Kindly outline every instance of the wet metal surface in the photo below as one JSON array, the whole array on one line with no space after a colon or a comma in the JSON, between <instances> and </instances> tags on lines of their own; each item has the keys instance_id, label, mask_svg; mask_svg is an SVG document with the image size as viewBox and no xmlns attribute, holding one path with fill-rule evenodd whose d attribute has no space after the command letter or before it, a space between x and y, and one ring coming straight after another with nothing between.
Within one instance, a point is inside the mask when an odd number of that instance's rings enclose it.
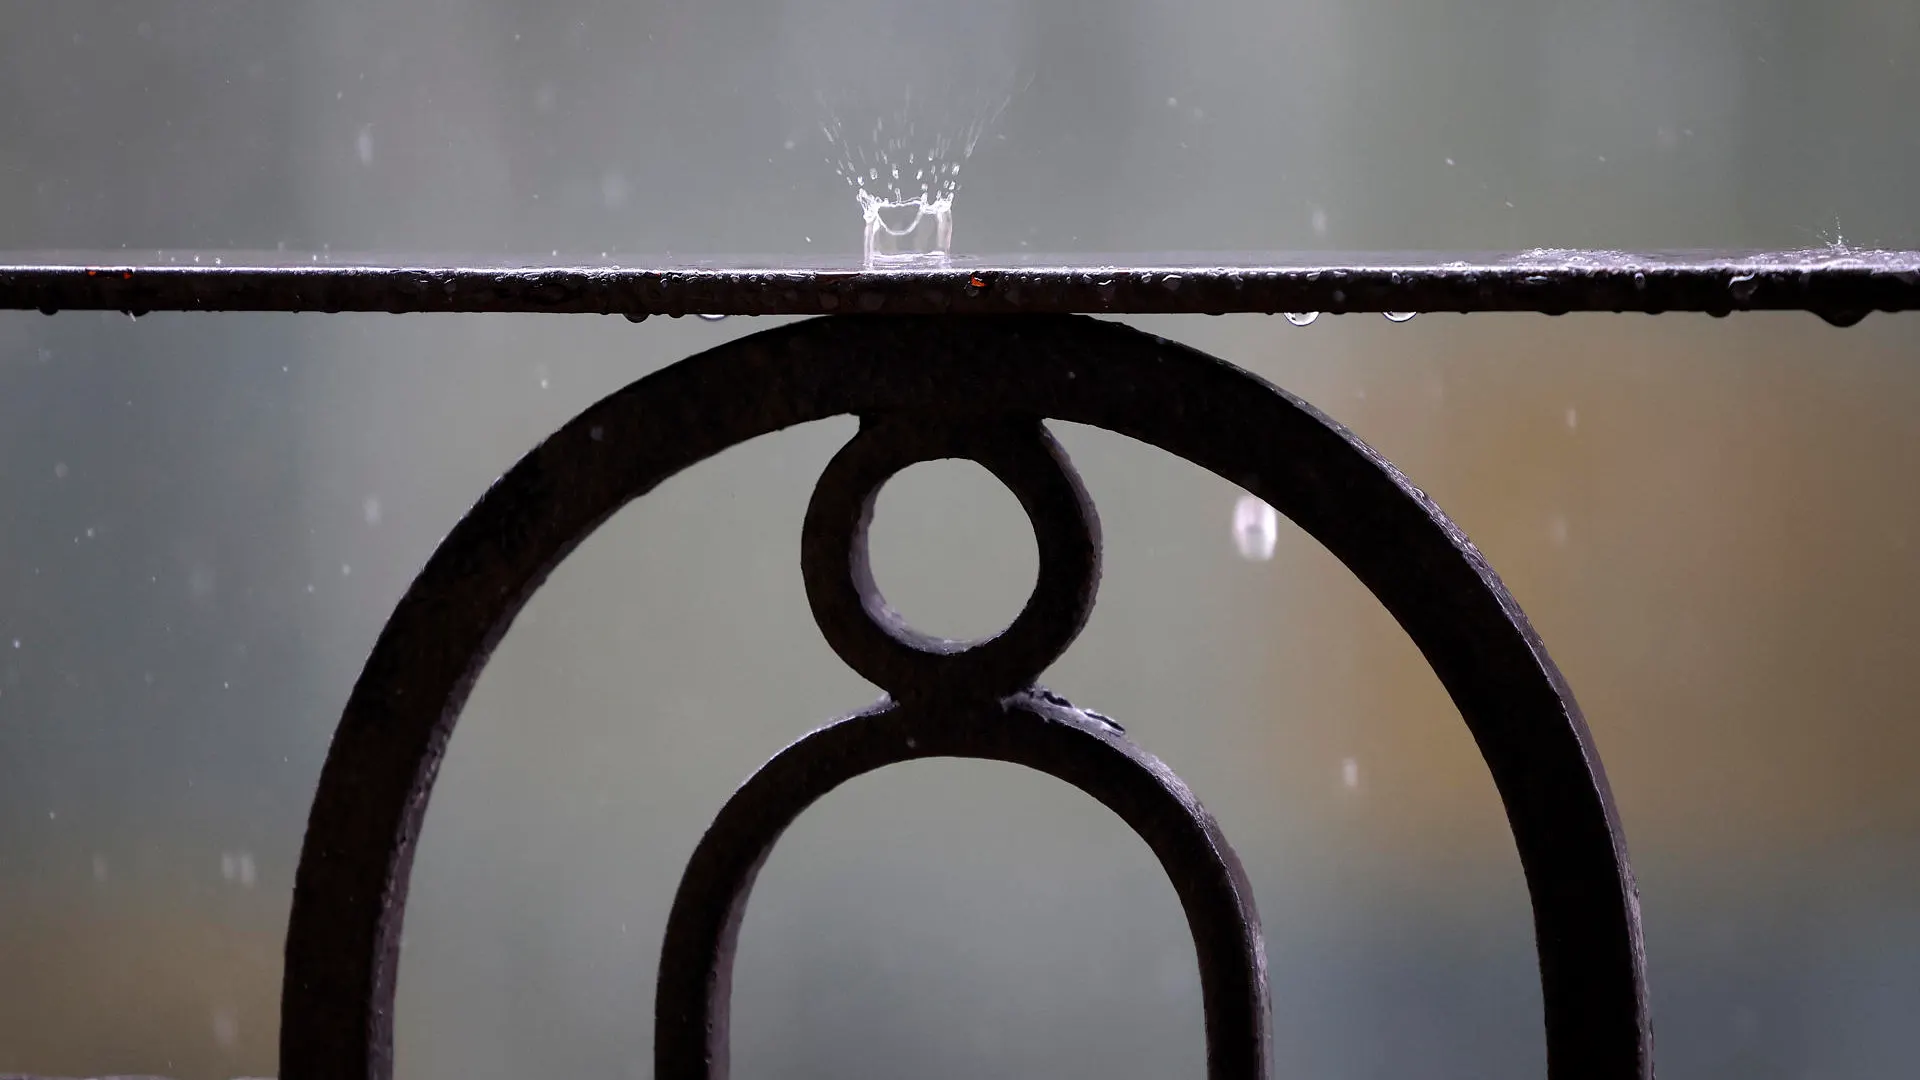
<instances>
[{"instance_id":1,"label":"wet metal surface","mask_svg":"<svg viewBox=\"0 0 1920 1080\"><path fill-rule=\"evenodd\" d=\"M1920 252L1826 247L1784 252L1641 253L1547 249L1508 254L1220 255L992 259L956 258L944 264L865 269L855 261L803 263L748 259L716 262L601 260L565 265L231 252L189 254L158 252L145 259L71 253L0 253L0 308L33 310L210 311L528 312L652 315L751 315L1005 313L1111 313L1601 311L1729 313L1740 310L1805 310L1845 326L1875 311L1920 310Z\"/></svg>"}]
</instances>

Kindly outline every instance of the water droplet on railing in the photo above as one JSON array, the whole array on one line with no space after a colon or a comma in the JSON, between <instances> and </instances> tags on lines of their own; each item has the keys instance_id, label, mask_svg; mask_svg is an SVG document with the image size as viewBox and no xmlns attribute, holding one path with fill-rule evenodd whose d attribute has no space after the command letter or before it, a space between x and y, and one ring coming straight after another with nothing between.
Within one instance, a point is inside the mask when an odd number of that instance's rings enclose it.
<instances>
[{"instance_id":1,"label":"water droplet on railing","mask_svg":"<svg viewBox=\"0 0 1920 1080\"><path fill-rule=\"evenodd\" d=\"M725 314L700 313L698 317L703 320L713 322L721 321L729 317Z\"/></svg>"},{"instance_id":2,"label":"water droplet on railing","mask_svg":"<svg viewBox=\"0 0 1920 1080\"><path fill-rule=\"evenodd\" d=\"M1320 314L1317 310L1307 312L1293 312L1285 313L1284 317L1292 326L1303 327L1310 325L1316 321Z\"/></svg>"},{"instance_id":3,"label":"water droplet on railing","mask_svg":"<svg viewBox=\"0 0 1920 1080\"><path fill-rule=\"evenodd\" d=\"M1416 316L1417 312L1407 311L1390 311L1382 313L1388 321L1398 324L1409 322Z\"/></svg>"},{"instance_id":4,"label":"water droplet on railing","mask_svg":"<svg viewBox=\"0 0 1920 1080\"><path fill-rule=\"evenodd\" d=\"M1820 317L1831 325L1843 328L1850 327L1857 324L1863 320L1869 312L1865 309L1822 309L1814 312Z\"/></svg>"}]
</instances>

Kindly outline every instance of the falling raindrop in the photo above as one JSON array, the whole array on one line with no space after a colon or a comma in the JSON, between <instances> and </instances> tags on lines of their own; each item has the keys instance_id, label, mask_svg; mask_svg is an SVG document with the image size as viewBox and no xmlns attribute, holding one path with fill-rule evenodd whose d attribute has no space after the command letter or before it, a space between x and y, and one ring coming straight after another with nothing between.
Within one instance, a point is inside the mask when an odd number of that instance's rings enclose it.
<instances>
[{"instance_id":1,"label":"falling raindrop","mask_svg":"<svg viewBox=\"0 0 1920 1080\"><path fill-rule=\"evenodd\" d=\"M1243 495L1236 501L1233 517L1233 535L1236 547L1241 557L1249 561L1267 561L1272 558L1276 547L1278 530L1278 515L1275 509L1255 496Z\"/></svg>"},{"instance_id":2,"label":"falling raindrop","mask_svg":"<svg viewBox=\"0 0 1920 1080\"><path fill-rule=\"evenodd\" d=\"M1356 758L1349 757L1342 760L1342 780L1345 787L1351 790L1359 788L1359 766Z\"/></svg>"},{"instance_id":3,"label":"falling raindrop","mask_svg":"<svg viewBox=\"0 0 1920 1080\"><path fill-rule=\"evenodd\" d=\"M1317 310L1307 312L1293 312L1285 313L1284 318L1292 325L1298 327L1309 326L1317 320L1320 314Z\"/></svg>"},{"instance_id":4,"label":"falling raindrop","mask_svg":"<svg viewBox=\"0 0 1920 1080\"><path fill-rule=\"evenodd\" d=\"M627 180L623 172L611 169L604 173L601 182L602 203L606 208L615 209L625 206L628 200L629 188Z\"/></svg>"},{"instance_id":5,"label":"falling raindrop","mask_svg":"<svg viewBox=\"0 0 1920 1080\"><path fill-rule=\"evenodd\" d=\"M213 1010L212 1018L213 1035L216 1043L223 1049L231 1049L236 1046L239 1036L239 1027L237 1015L231 1008L220 1007Z\"/></svg>"}]
</instances>

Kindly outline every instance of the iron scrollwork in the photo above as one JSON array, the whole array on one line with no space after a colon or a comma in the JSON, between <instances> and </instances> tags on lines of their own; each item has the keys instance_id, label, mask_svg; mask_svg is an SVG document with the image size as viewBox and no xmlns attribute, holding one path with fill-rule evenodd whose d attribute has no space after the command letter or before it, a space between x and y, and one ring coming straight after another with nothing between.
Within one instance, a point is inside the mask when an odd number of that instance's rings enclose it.
<instances>
[{"instance_id":1,"label":"iron scrollwork","mask_svg":"<svg viewBox=\"0 0 1920 1080\"><path fill-rule=\"evenodd\" d=\"M1070 316L828 318L790 325L731 342L635 382L589 408L521 460L481 499L436 551L384 628L345 709L321 776L296 879L282 1002L282 1078L391 1077L398 943L413 853L438 765L473 682L520 609L558 563L615 511L682 469L749 438L821 418L854 413L862 427L824 470L803 523L801 568L818 627L845 662L887 692L879 704L803 737L754 774L724 807L693 853L669 917L657 983L655 1073L662 1080L719 1080L727 1075L727 1008L734 941L755 874L783 830L810 804L848 779L899 761L946 755L1016 762L1072 783L1111 808L1148 842L1177 889L1199 954L1211 1079L1260 1080L1268 1064L1267 971L1251 889L1217 825L1183 783L1107 718L1075 707L1035 681L1084 626L1099 580L1100 534L1093 506L1045 419L1100 426L1163 448L1247 488L1320 540L1372 590L1425 653L1474 734L1507 810L1533 902L1551 1078L1651 1078L1651 1040L1636 894L1605 776L1577 705L1525 618L1477 550L1415 486L1353 435L1309 406L1230 364L1120 325ZM868 568L865 537L875 495L890 476L915 462L949 456L977 460L1012 489L1033 523L1041 561L1033 596L1006 632L981 642L951 642L915 632L883 600Z\"/></svg>"}]
</instances>

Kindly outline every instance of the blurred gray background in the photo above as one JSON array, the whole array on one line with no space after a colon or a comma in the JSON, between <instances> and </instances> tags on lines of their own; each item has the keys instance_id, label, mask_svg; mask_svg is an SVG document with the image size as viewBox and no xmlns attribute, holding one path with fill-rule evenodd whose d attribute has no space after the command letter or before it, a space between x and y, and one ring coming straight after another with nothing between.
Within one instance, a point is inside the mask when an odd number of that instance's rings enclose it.
<instances>
[{"instance_id":1,"label":"blurred gray background","mask_svg":"<svg viewBox=\"0 0 1920 1080\"><path fill-rule=\"evenodd\" d=\"M453 252L474 257L845 256L859 251L859 218L821 125L900 110L997 119L967 164L955 210L960 252L1918 245L1920 7L1907 0L1172 2L1113 0L665 4L518 0L33 2L12 6L0 38L0 248ZM579 408L645 372L765 323L523 317L0 315L0 813L0 1071L226 1078L274 1071L280 946L304 813L332 725L381 622L432 548L494 475ZM1301 392L1388 454L1466 527L1526 606L1586 707L1617 792L1643 891L1662 1077L1827 1080L1909 1075L1920 999L1920 740L1909 680L1920 658L1920 317L1877 315L1846 331L1804 315L1505 317L1143 320ZM559 571L509 635L469 705L429 815L410 908L397 1023L402 1077L648 1076L653 968L668 902L691 845L733 787L789 739L873 698L812 630L797 571L799 518L821 465L852 428L839 421L743 445L674 480L612 521ZM1493 788L1459 719L1407 640L1340 566L1283 522L1270 560L1237 550L1232 485L1116 436L1063 428L1106 522L1109 573L1092 625L1049 683L1122 721L1208 800L1247 862L1268 931L1280 1077L1538 1077L1545 1060L1524 886ZM857 781L807 814L775 853L748 913L736 985L734 1071L742 1077L1198 1076L1198 976L1176 900L1142 844L1088 799L1010 767L926 762ZM882 495L876 557L890 597L928 630L986 633L1011 615L1032 579L1033 544L1012 498L971 465L916 467Z\"/></svg>"}]
</instances>

